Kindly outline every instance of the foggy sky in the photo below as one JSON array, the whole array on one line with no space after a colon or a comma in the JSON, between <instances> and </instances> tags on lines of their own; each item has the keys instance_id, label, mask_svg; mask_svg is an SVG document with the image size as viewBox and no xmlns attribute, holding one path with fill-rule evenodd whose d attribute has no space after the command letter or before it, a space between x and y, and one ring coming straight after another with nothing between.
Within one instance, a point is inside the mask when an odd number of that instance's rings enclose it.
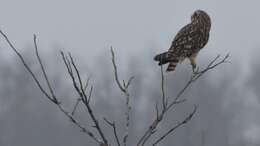
<instances>
[{"instance_id":1,"label":"foggy sky","mask_svg":"<svg viewBox=\"0 0 260 146\"><path fill-rule=\"evenodd\" d=\"M258 116L259 110L259 99L258 80L259 67L252 63L249 69L253 73L241 82L238 64L234 63L222 65L207 74L190 88L186 92L183 97L187 98L188 102L177 107L177 110L168 114L169 117L161 127L164 129L182 119L192 110L194 104L199 105L198 111L192 120L185 126L179 129L161 145L168 145L172 144L183 145L191 145L200 146L203 132L205 135L205 144L215 146L219 145L236 146L245 145L254 146L259 144L259 120ZM53 104L46 100L19 61L15 59L10 63L1 61L1 83L1 126L0 139L1 145L69 145L94 145L93 141L78 130ZM137 138L148 125L154 117L154 103L160 99L160 70L156 65L151 62L142 62L143 58L139 57L134 60L129 59L129 71L120 77L135 75L135 79L131 87L133 111L131 115L131 126L130 143L135 143ZM101 62L105 71L99 70L93 77L92 82L94 89L92 104L99 118L106 117L116 120L119 124L123 124L123 117L124 101L122 96L113 80L113 72L111 63L103 60L110 60L110 54L107 54ZM59 71L48 70L50 73L54 72L52 76L52 81L57 94L69 111L72 107L76 99L76 95L67 79L64 67L60 64L50 64L50 62L55 61L59 58L58 53L56 57L45 61L49 69L55 66ZM166 91L168 96L173 97L189 78L191 71L189 64L183 63L174 74L166 74ZM77 117L86 125L90 126L89 119L86 115L86 108L80 107L77 113ZM37 73L39 70L35 63L30 63ZM103 126L107 133L110 129L106 126ZM26 58L33 57L24 52ZM215 79L216 74L221 77ZM145 68L139 68L138 66L145 66ZM81 58L76 58L79 63ZM123 65L119 63L119 69ZM134 62L141 62L139 65Z\"/></svg>"},{"instance_id":2,"label":"foggy sky","mask_svg":"<svg viewBox=\"0 0 260 146\"><path fill-rule=\"evenodd\" d=\"M15 0L3 0L0 7L0 27L10 38L24 55L35 72L39 72L39 67L33 55L32 44L32 34L37 33L39 40L39 47L57 93L67 108L71 109L76 97L73 91L58 53L58 49L64 49L71 52L76 58L81 70L84 75L91 75L93 79L94 93L93 105L100 119L104 116L122 122L124 100L113 79L113 72L110 60L109 46L115 47L121 80L133 75L135 79L131 88L133 110L131 124L130 143L136 143L136 137L140 135L153 118L155 102L160 98L160 69L152 60L154 54L163 50L167 50L175 34L181 27L189 22L192 12L197 9L207 10L212 19L212 29L209 43L199 54L198 63L201 68L218 54L231 53L231 64L222 65L209 73L189 88L184 95L188 102L178 107L176 111L171 113L167 121L172 121L172 124L184 118L192 109L194 104L200 105L198 111L193 119L184 127L179 129L160 145L188 145L201 146L201 140L204 133L205 145L210 146L256 146L260 144L259 91L259 77L260 69L258 56L260 43L258 35L260 22L259 17L259 1L225 0L200 1L178 0L153 1L143 0L121 1L117 0L105 1L82 1L78 0L74 1L28 0L21 1ZM69 146L73 145L77 146L94 145L93 141L81 132L51 103L46 100L12 51L1 37L0 45L0 145L7 146L54 146L58 145ZM191 72L188 62L177 67L175 74L166 74L167 95L174 97L188 79ZM78 110L77 117L86 125L91 125L83 107ZM170 126L166 124L160 128L164 129ZM110 127L103 126L107 133Z\"/></svg>"}]
</instances>

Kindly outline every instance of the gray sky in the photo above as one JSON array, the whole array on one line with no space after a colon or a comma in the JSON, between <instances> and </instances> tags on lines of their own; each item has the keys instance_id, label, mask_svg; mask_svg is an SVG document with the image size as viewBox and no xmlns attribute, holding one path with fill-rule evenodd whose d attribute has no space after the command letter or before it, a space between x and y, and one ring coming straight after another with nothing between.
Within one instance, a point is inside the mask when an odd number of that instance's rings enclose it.
<instances>
[{"instance_id":1,"label":"gray sky","mask_svg":"<svg viewBox=\"0 0 260 146\"><path fill-rule=\"evenodd\" d=\"M60 73L55 65L62 67L58 59L58 49L65 49L72 52L87 73L94 75L96 87L103 92L96 92L99 99L96 104L108 108L113 112L106 113L103 108L97 108L103 115L108 114L117 118L117 114L113 114L114 101L120 94L116 92L111 92L111 73L109 47L114 45L123 74L121 78L134 74L140 79L136 81L134 89L136 96L136 113L133 118L139 123L133 131L139 132L138 128L142 128L149 119L142 114L151 113L148 104L155 101L159 92L153 93L158 88L156 83L151 86L151 78L159 82L158 67L151 61L154 54L163 50L167 50L173 38L179 29L190 21L190 17L194 10L202 9L208 12L212 20L212 29L209 43L201 52L197 61L201 67L218 54L224 54L230 52L232 64L225 65L212 72L186 94L193 99L180 111L179 117L195 103L200 103L199 114L187 128L180 129L173 140L176 144L187 145L194 142L199 145L198 133L206 131L208 145L227 145L236 146L240 145L255 146L260 144L259 95L259 51L257 50L260 46L259 33L260 19L258 19L260 12L258 0L245 1L241 0L214 0L208 1L198 0L194 1L188 0L165 0L161 1L149 0L133 0L129 1L115 0L106 1L96 0L66 0L1 0L0 11L0 27L13 41L19 50L23 50L29 60L35 59L30 54L32 43L32 37L34 33L38 35L40 48L46 61L55 80L55 84L60 85L59 90L64 96L69 85L63 85ZM54 107L47 101L41 98L40 93L33 83L26 81L30 78L19 63L13 61L14 53L9 49L4 41L0 39L1 66L0 99L0 145L8 146L49 145L86 145L89 141ZM169 94L174 96L174 91L182 87L190 69L186 62L174 75L167 75L168 81ZM115 98L112 100L105 99L107 94ZM33 68L37 70L37 66L32 63ZM120 109L120 100L116 104ZM182 138L188 135L190 140ZM104 74L104 69L110 71ZM104 105L104 101L109 105Z\"/></svg>"},{"instance_id":2,"label":"gray sky","mask_svg":"<svg viewBox=\"0 0 260 146\"><path fill-rule=\"evenodd\" d=\"M21 1L17 0L2 0L0 9L1 27L20 47L24 47L26 43L30 43L32 38L33 32L37 34L44 49L53 49L53 46L60 45L76 52L85 52L98 53L106 51L108 47L112 45L126 54L130 52L138 52L151 49L158 51L162 49L167 50L173 37L179 29L190 21L190 17L193 11L197 9L202 9L207 11L212 18L213 24L210 42L207 47L210 51L205 52L205 54L228 52L232 52L233 56L237 56L242 53L248 53L259 45L257 28L260 24L260 22L257 18L260 10L258 9L259 1L255 0L246 1L242 0L214 0L208 1L198 0L194 1L188 0L166 0L162 1L148 0L133 0L129 1L115 0L106 1L96 0L70 0L25 0Z\"/></svg>"}]
</instances>

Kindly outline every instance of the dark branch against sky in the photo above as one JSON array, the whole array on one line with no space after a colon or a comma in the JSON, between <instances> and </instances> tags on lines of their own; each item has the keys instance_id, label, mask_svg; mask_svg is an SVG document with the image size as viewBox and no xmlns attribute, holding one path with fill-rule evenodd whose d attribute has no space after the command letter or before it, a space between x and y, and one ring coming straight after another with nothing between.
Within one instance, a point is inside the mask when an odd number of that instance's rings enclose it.
<instances>
[{"instance_id":1,"label":"dark branch against sky","mask_svg":"<svg viewBox=\"0 0 260 146\"><path fill-rule=\"evenodd\" d=\"M124 2L118 0L104 1L77 1L47 0L43 1L27 0L2 1L0 11L1 27L11 38L19 49L25 55L28 62L37 75L40 71L33 55L32 34L36 33L39 38L39 48L42 53L41 57L45 62L53 86L68 108L72 110L77 97L70 87L70 82L64 72L66 72L59 57L57 50L65 49L73 53L76 58L84 77L91 75L91 81L95 87L93 94L96 98L91 99L94 108L101 115L108 115L112 119L121 121L124 114L119 109L123 109L124 101L113 80L113 72L110 61L109 46L113 45L117 50L120 67L120 74L123 79L133 75L136 77L129 91L134 98L133 103L137 107L132 109L134 119L130 123L130 130L129 141L133 141L136 135L130 133L141 133L154 116L154 107L149 104L155 104L160 96L160 70L152 60L154 54L168 49L174 36L181 26L188 23L191 13L196 9L202 9L208 12L212 19L212 29L209 43L199 55L198 62L199 66L206 65L210 59L218 54L230 53L232 63L220 67L215 71L211 72L189 89L184 95L188 100L186 105L178 107L170 116L173 123L184 118L186 113L192 110L194 104L198 105L197 114L188 125L178 130L166 141L161 145L171 145L172 140L176 145L193 145L201 146L201 143L212 146L226 145L231 146L258 146L260 142L260 120L259 115L260 111L259 66L259 35L258 28L260 24L259 18L259 1L225 0L198 1L182 0L155 1L145 0L135 0ZM33 145L42 146L51 145L78 146L92 145L91 140L83 134L63 115L43 97L21 64L1 38L0 40L0 145L23 146ZM166 85L165 89L168 95L173 95L181 89L190 76L191 70L186 63L177 67L175 74L165 74ZM79 116L86 111L79 105L78 110L74 115L89 127L88 118ZM106 126L103 130L108 131L112 128ZM167 128L171 125L166 125L160 128ZM119 135L123 135L123 131L119 131Z\"/></svg>"},{"instance_id":2,"label":"dark branch against sky","mask_svg":"<svg viewBox=\"0 0 260 146\"><path fill-rule=\"evenodd\" d=\"M183 96L188 99L187 103L177 107L175 111L169 113L173 124L184 118L186 114L190 112L194 104L198 105L198 110L196 115L192 121L183 128L179 129L165 141L161 145L168 145L172 143L183 145L195 144L199 146L201 142L201 138L202 133L206 133L204 138L207 145L240 145L244 144L251 145L258 144L257 139L254 134L257 134L257 130L259 119L255 118L254 114L259 110L251 101L260 93L253 87L256 87L258 77L253 74L246 79L238 81L239 77L239 71L236 63L221 66L216 70L211 72L192 86ZM1 106L0 119L1 123L0 141L2 145L66 145L83 145L90 144L91 140L83 134L47 100L41 97L43 96L35 86L32 79L28 75L18 60L6 64L1 62L1 81L6 84L1 84ZM137 135L146 128L147 122L150 122L153 117L155 111L153 106L160 98L160 69L155 65L150 62L142 62L142 64L151 70L145 70L141 68L136 68L135 65L130 65L131 74L136 72L135 77L136 82L132 81L132 87L129 92L132 92L134 97L133 102L136 106L133 109L130 131L129 140L134 143L135 136L130 133L138 133ZM107 115L112 119L120 121L124 115L121 111L124 100L120 95L113 80L113 69L104 63L103 69L107 70L107 72L101 71L91 79L96 88L93 92L94 98L92 102L94 109L101 115ZM173 74L166 74L166 92L170 95L175 95L176 93L190 77L191 71L188 64L184 64ZM76 101L75 95L72 91L69 83L63 80L64 75L58 76L63 72L58 65L56 75L51 76L50 80L55 83L55 87L68 107L73 109L72 101ZM84 108L80 107L75 115L87 125L89 120L83 116ZM259 71L253 64L249 68L254 72ZM167 129L170 125L166 123L162 123L162 128ZM53 68L54 64L48 64L49 60L46 67ZM132 61L130 57L129 63L142 60L139 59ZM105 131L112 130L108 127L104 127ZM123 135L123 131L119 131L119 135ZM238 70L236 75L232 72ZM150 76L142 76L147 73ZM256 98L254 102L258 102L258 98ZM103 59L110 57L109 54ZM252 103L252 107L248 106ZM120 129L124 127L117 127Z\"/></svg>"}]
</instances>

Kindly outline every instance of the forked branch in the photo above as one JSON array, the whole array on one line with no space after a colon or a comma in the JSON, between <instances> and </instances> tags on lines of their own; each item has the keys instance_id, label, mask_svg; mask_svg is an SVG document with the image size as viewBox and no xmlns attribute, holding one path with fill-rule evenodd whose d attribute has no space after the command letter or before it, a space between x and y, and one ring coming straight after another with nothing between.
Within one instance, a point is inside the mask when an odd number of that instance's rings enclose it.
<instances>
[{"instance_id":1,"label":"forked branch","mask_svg":"<svg viewBox=\"0 0 260 146\"><path fill-rule=\"evenodd\" d=\"M108 120L105 118L103 118L106 123L113 128L114 137L115 137L117 145L120 146L120 143L119 138L117 132L118 134L117 129L117 128L114 120L113 122L112 122Z\"/></svg>"},{"instance_id":2,"label":"forked branch","mask_svg":"<svg viewBox=\"0 0 260 146\"><path fill-rule=\"evenodd\" d=\"M102 143L99 145L103 145L108 146L108 140L107 140L103 131L100 126L99 122L96 117L91 107L89 102L90 100L93 88L92 86L89 92L89 96L87 96L86 92L86 88L87 87L83 86L83 82L79 71L71 54L69 52L67 57L61 50L61 55L66 68L67 68L68 73L72 81L74 89L76 90L81 100L87 109L88 112L94 124L94 126L97 131L101 137L102 139Z\"/></svg>"},{"instance_id":3,"label":"forked branch","mask_svg":"<svg viewBox=\"0 0 260 146\"><path fill-rule=\"evenodd\" d=\"M0 33L4 38L8 44L15 53L19 58L23 64L26 69L27 70L34 80L38 87L45 96L47 98L51 101L56 104L58 103L57 100L49 95L47 91L43 88L38 79L32 71L26 62L23 57L20 53L14 46L5 33L1 30L0 29Z\"/></svg>"},{"instance_id":4,"label":"forked branch","mask_svg":"<svg viewBox=\"0 0 260 146\"><path fill-rule=\"evenodd\" d=\"M53 88L51 85L47 75L46 70L43 64L38 51L37 40L37 38L35 34L33 39L34 43L35 52L39 65L40 63L41 72L43 73L44 79L47 84L50 94L43 87L39 80L31 69L26 62L24 58L21 54L14 46L7 36L4 32L0 30L0 34L4 37L6 41L11 48L19 58L23 64L23 65L32 77L40 90L45 96L48 99L53 103L58 106L58 109L68 117L74 125L81 129L82 132L86 134L96 142L100 145L103 145L108 146L108 143L104 136L104 135L92 111L91 111L90 107L87 108L90 110L88 110L95 124L96 129L97 129L101 136L102 140L101 140L90 130L81 125L79 121L74 118L73 114L70 114L70 112L66 111L64 107L62 105L60 101L58 101L57 97L54 92ZM64 63L65 63L67 68L70 75L74 75L73 74L73 69L75 69L77 73L78 80L81 81L79 73L77 69L71 56L70 55L71 62L67 63L68 60L69 62L68 57L66 61L64 59ZM80 88L77 88L77 91L81 93L85 93L81 91L83 91L83 87L81 84ZM73 83L76 87L77 86L75 78L73 77ZM88 97L84 94L80 96ZM71 63L73 63L73 68L71 67ZM89 104L85 104L87 105L89 106Z\"/></svg>"},{"instance_id":5,"label":"forked branch","mask_svg":"<svg viewBox=\"0 0 260 146\"><path fill-rule=\"evenodd\" d=\"M139 140L137 144L137 146L144 146L145 144L156 131L157 127L161 122L168 111L173 108L174 105L182 103L186 101L186 99L180 99L180 98L187 89L194 82L198 79L204 74L209 71L224 63L228 63L229 54L227 54L223 59L219 60L220 56L221 55L219 55L212 60L207 66L205 69L201 70L198 69L197 71L192 74L189 80L182 89L178 92L176 97L171 101L170 102L170 98L166 98L166 101L165 98L166 96L164 88L164 76L162 66L161 69L161 82L162 102L162 109L160 113L157 104L156 105L156 117L153 121L152 123L144 133L142 137ZM154 143L156 144L157 143L163 139L171 133L176 129L182 125L182 124L172 129L169 133L169 134L164 135L161 140L157 140L159 141ZM191 115L193 115L196 111L197 108L196 107L193 111ZM185 120L185 124L186 123L192 118L188 118L188 120ZM193 116L188 116L191 117Z\"/></svg>"},{"instance_id":6,"label":"forked branch","mask_svg":"<svg viewBox=\"0 0 260 146\"><path fill-rule=\"evenodd\" d=\"M187 122L191 120L192 116L193 117L197 110L197 106L195 106L192 112L182 121L178 123L176 124L178 125L176 125L168 130L168 131L155 141L153 145L154 146L156 145L169 135L175 130L180 127L187 123Z\"/></svg>"},{"instance_id":7,"label":"forked branch","mask_svg":"<svg viewBox=\"0 0 260 146\"><path fill-rule=\"evenodd\" d=\"M126 98L126 100L125 104L126 108L127 108L125 113L126 123L125 128L126 126L125 133L123 138L123 142L124 146L128 145L127 144L127 142L129 134L130 117L130 115L131 107L129 102L130 100L130 95L128 91L128 88L134 78L135 77L130 77L130 78L127 82L126 84L123 79L123 86L119 80L117 67L115 59L115 55L112 46L111 49L112 61L114 72L114 74L117 85L121 91L122 91Z\"/></svg>"},{"instance_id":8,"label":"forked branch","mask_svg":"<svg viewBox=\"0 0 260 146\"><path fill-rule=\"evenodd\" d=\"M64 54L64 52L60 52L62 60L65 65L68 74L72 82L72 85L79 97L76 102L73 108L72 112L68 112L62 105L61 101L59 101L51 84L49 79L45 68L41 58L39 54L36 35L34 35L33 40L34 44L35 54L45 81L49 90L44 89L42 84L28 65L23 57L20 52L16 49L12 43L5 34L0 29L0 34L4 37L6 41L11 48L19 58L23 64L23 65L32 77L35 82L40 90L45 96L48 100L55 104L62 113L70 119L73 124L80 128L82 132L86 134L96 142L100 146L109 146L109 143L99 123L99 121L92 108L90 104L93 90L93 86L89 86L89 77L86 82L83 82L81 75L77 66L71 54ZM158 125L165 119L166 113L172 109L176 105L184 102L187 100L181 98L184 92L196 81L203 75L209 71L224 63L228 63L229 53L222 59L220 59L220 54L216 57L203 69L194 71L190 78L181 90L177 93L175 98L171 98L167 97L165 89L165 77L163 72L163 68L161 65L161 92L162 94L160 100L161 103L157 102L155 106L156 114L154 119L151 123L147 129L137 142L137 146L144 146L147 142L158 130ZM125 113L125 132L123 136L122 145L126 146L128 139L129 135L130 117L131 108L130 101L130 95L128 89L134 77L130 77L126 82L124 80L120 81L119 79L118 70L115 59L115 54L112 47L111 48L112 61L114 72L114 77L117 85L120 90L124 95L126 100L125 101L126 110ZM80 103L83 103L87 110L88 114L94 125L96 132L93 132L89 129L80 124L80 123L74 116L77 108ZM178 123L156 139L154 140L153 145L154 146L163 140L168 136L173 133L176 129L184 125L189 122L197 111L197 105L194 109L190 114L187 115L185 119ZM113 128L113 132L117 145L121 146L116 126L115 121L112 122L104 118L104 120L109 126Z\"/></svg>"}]
</instances>

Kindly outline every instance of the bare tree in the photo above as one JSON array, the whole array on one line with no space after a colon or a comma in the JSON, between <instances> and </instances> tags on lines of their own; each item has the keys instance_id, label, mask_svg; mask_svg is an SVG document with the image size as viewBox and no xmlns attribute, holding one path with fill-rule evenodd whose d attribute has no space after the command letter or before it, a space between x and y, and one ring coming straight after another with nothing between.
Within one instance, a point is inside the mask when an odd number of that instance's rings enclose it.
<instances>
[{"instance_id":1,"label":"bare tree","mask_svg":"<svg viewBox=\"0 0 260 146\"><path fill-rule=\"evenodd\" d=\"M89 82L89 77L85 82L82 77L79 69L74 59L70 53L65 53L61 50L60 53L61 57L66 69L70 79L71 79L72 86L76 92L79 98L77 99L76 103L73 107L73 111L68 111L64 106L57 96L54 89L51 84L44 65L43 64L38 50L37 39L36 35L33 36L33 40L35 52L40 68L47 86L47 90L43 87L43 83L39 81L35 74L31 69L20 52L16 48L4 32L0 30L0 33L4 38L8 44L15 53L19 58L25 68L30 74L41 91L49 101L57 106L59 110L69 118L73 124L77 126L81 131L86 134L92 139L100 146L108 146L115 142L119 146L123 145L126 146L128 145L130 121L130 116L131 110L134 105L130 105L131 95L128 90L131 84L135 77L130 77L127 81L119 79L118 67L116 63L116 56L112 47L111 46L112 64L114 72L114 78L116 83L118 87L125 97L125 115L124 134L121 138L118 134L118 121L110 121L108 117L103 117L103 119L107 125L111 127L114 139L108 139L106 134L102 128L101 123L99 118L98 120L98 114L93 109L91 105L92 92L94 88ZM212 60L204 69L200 70L198 69L194 72L192 74L190 78L182 89L177 93L175 97L167 97L165 90L165 79L163 71L163 67L161 65L161 84L160 82L161 90L161 98L160 102L156 103L155 107L155 117L154 119L144 132L142 136L138 139L136 145L139 146L143 146L151 139L154 146L158 144L167 137L171 134L178 128L184 125L190 121L196 112L198 107L199 106L195 105L193 110L182 120L176 124L172 124L172 127L165 131L160 136L151 138L158 130L158 125L164 120L167 115L165 114L178 104L184 103L187 99L182 98L183 93L196 81L203 75L209 71L224 63L228 62L229 55L227 54L222 60L219 55ZM85 127L76 119L74 115L78 106L81 102L87 110L89 116L94 126L95 131L93 131L92 127Z\"/></svg>"}]
</instances>

